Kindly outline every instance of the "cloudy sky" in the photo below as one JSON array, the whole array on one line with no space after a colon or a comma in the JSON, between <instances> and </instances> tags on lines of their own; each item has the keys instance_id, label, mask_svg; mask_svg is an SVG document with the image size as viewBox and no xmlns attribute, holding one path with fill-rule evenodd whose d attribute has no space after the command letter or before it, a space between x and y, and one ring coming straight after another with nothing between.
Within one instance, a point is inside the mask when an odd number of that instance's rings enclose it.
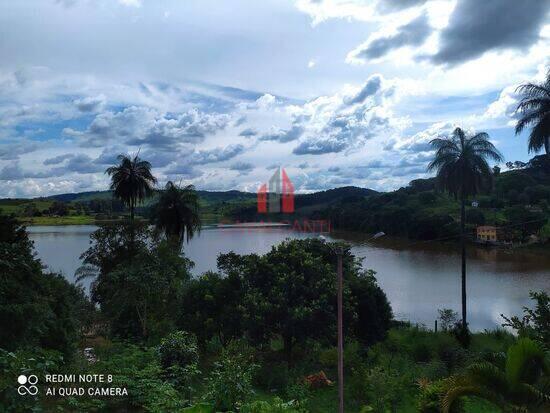
<instances>
[{"instance_id":1,"label":"cloudy sky","mask_svg":"<svg viewBox=\"0 0 550 413\"><path fill-rule=\"evenodd\" d=\"M138 154L151 162L161 183L169 179L211 190L237 189L255 191L277 165L284 167L300 192L350 185L389 191L407 184L411 179L423 177L430 155L428 141L459 125L471 131L487 131L508 160L528 160L526 136L515 137L513 131L516 86L522 82L542 79L550 62L550 0L222 0L0 0L0 197L26 197L104 189L109 181L103 172L120 153Z\"/></svg>"}]
</instances>

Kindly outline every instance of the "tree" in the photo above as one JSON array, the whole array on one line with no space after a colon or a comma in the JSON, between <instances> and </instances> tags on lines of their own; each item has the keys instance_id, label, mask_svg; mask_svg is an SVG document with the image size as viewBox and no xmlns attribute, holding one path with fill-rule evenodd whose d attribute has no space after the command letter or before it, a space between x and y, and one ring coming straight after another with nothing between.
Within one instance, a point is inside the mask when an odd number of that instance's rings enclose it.
<instances>
[{"instance_id":1,"label":"tree","mask_svg":"<svg viewBox=\"0 0 550 413\"><path fill-rule=\"evenodd\" d=\"M34 257L31 242L28 238L25 228L18 223L14 217L0 215L0 275L0 347L9 350L21 349L27 347L39 346L64 352L67 357L71 357L75 351L80 329L83 323L82 314L93 312L82 290L71 284L61 275L44 271L41 262Z\"/></svg>"},{"instance_id":2,"label":"tree","mask_svg":"<svg viewBox=\"0 0 550 413\"><path fill-rule=\"evenodd\" d=\"M509 348L503 366L497 360L497 364L486 362L476 363L468 367L465 374L451 378L451 384L442 400L442 409L444 413L450 412L452 407L463 396L476 396L488 400L505 411L522 412L547 412L550 407L550 393L545 383L550 377L550 367L542 344L536 342L528 338L523 338Z\"/></svg>"},{"instance_id":3,"label":"tree","mask_svg":"<svg viewBox=\"0 0 550 413\"><path fill-rule=\"evenodd\" d=\"M529 152L538 152L544 147L547 156L550 157L550 70L546 74L546 79L542 84L528 83L524 84L518 87L516 91L523 96L516 110L520 116L515 129L516 134L520 134L527 126L532 126L529 137L528 148Z\"/></svg>"},{"instance_id":4,"label":"tree","mask_svg":"<svg viewBox=\"0 0 550 413\"><path fill-rule=\"evenodd\" d=\"M523 311L524 315L521 319L517 316L507 317L501 314L501 316L504 320L503 327L510 327L516 331L520 337L528 337L543 343L550 343L550 297L548 293L544 291L535 292L533 290L530 294L530 298L536 302L534 310L523 306Z\"/></svg>"},{"instance_id":5,"label":"tree","mask_svg":"<svg viewBox=\"0 0 550 413\"><path fill-rule=\"evenodd\" d=\"M185 238L188 242L201 227L201 221L199 213L199 198L192 184L182 188L169 181L166 185L164 190L161 194L158 202L153 209L154 218L153 219L157 229L163 232L168 240L181 248Z\"/></svg>"},{"instance_id":6,"label":"tree","mask_svg":"<svg viewBox=\"0 0 550 413\"><path fill-rule=\"evenodd\" d=\"M197 336L199 342L203 347L209 340L216 338L224 347L233 339L241 338L243 334L243 327L244 309L242 304L243 300L243 283L238 274L230 274L223 276L214 272L208 272L190 281L178 306L178 326L185 330L192 332Z\"/></svg>"},{"instance_id":7,"label":"tree","mask_svg":"<svg viewBox=\"0 0 550 413\"><path fill-rule=\"evenodd\" d=\"M336 289L335 256L328 245L317 239L286 241L272 248L270 252L262 256L254 254L241 256L234 253L222 254L218 260L218 267L226 277L240 277L243 287L244 329L248 338L259 344L268 344L272 338L282 338L284 355L288 364L292 365L292 354L295 346L303 344L309 339L317 339L327 342L333 342L336 328ZM392 317L391 308L384 293L376 283L372 272L362 271L359 263L347 248L344 254L344 319L347 330L346 334L355 336L369 345L385 337Z\"/></svg>"},{"instance_id":8,"label":"tree","mask_svg":"<svg viewBox=\"0 0 550 413\"><path fill-rule=\"evenodd\" d=\"M492 182L492 172L486 159L501 162L503 157L490 141L487 133L482 132L468 138L462 129L456 128L450 137L433 139L430 143L436 151L435 156L428 166L429 171L437 171L436 179L439 187L460 199L461 208L460 225L461 229L460 233L462 262L462 275L461 279L462 299L462 329L467 330L466 289L466 242L465 225L466 221L465 206L467 197L476 195L484 188L489 188Z\"/></svg>"},{"instance_id":9,"label":"tree","mask_svg":"<svg viewBox=\"0 0 550 413\"><path fill-rule=\"evenodd\" d=\"M119 164L106 169L105 173L111 176L111 181L110 188L113 192L114 196L122 201L126 206L130 208L131 220L134 220L134 214L137 203L142 201L153 194L153 187L158 180L152 175L150 163L140 159L137 155L132 158L122 154L117 157Z\"/></svg>"},{"instance_id":10,"label":"tree","mask_svg":"<svg viewBox=\"0 0 550 413\"><path fill-rule=\"evenodd\" d=\"M77 271L78 280L87 277L95 278L91 286L91 294L93 301L99 304L102 314L109 323L113 334L122 338L136 337L145 338L159 336L173 328L176 318L174 310L186 284L190 278L190 270L192 263L164 241L154 237L147 225L140 223L127 223L102 226L91 235L91 246L81 257L85 265Z\"/></svg>"}]
</instances>

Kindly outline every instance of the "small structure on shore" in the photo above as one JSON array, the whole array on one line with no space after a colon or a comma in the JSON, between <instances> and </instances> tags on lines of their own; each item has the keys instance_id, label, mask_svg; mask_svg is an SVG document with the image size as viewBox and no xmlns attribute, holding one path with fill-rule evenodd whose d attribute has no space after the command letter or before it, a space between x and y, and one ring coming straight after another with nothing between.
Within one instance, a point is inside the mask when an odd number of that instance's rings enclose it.
<instances>
[{"instance_id":1,"label":"small structure on shore","mask_svg":"<svg viewBox=\"0 0 550 413\"><path fill-rule=\"evenodd\" d=\"M476 237L477 241L487 242L498 242L503 240L502 232L500 228L495 226L478 226L476 230Z\"/></svg>"}]
</instances>

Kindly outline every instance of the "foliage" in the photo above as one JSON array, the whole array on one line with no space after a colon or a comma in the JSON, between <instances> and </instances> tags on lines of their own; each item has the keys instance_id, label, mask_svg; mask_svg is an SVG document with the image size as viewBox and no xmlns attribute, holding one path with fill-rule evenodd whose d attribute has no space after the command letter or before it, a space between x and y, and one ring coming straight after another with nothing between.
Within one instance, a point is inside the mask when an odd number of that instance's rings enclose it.
<instances>
[{"instance_id":1,"label":"foliage","mask_svg":"<svg viewBox=\"0 0 550 413\"><path fill-rule=\"evenodd\" d=\"M444 380L438 380L433 382L429 382L421 387L420 395L417 400L417 408L420 413L441 413L441 399L446 393L450 385L449 379ZM462 402L460 401L455 402L450 410L450 413L459 413L464 411Z\"/></svg>"},{"instance_id":2,"label":"foliage","mask_svg":"<svg viewBox=\"0 0 550 413\"><path fill-rule=\"evenodd\" d=\"M245 309L245 329L249 338L255 343L266 344L273 338L282 337L286 361L291 365L293 347L302 343L307 339L331 340L334 333L336 307L335 292L334 256L330 246L317 239L284 241L262 257L255 254L242 256L232 253L219 256L218 265L227 277L239 277L244 287L243 305ZM372 272L362 272L359 265L347 248L344 254L344 271L347 282L345 288L345 308L346 325L352 334L366 342L374 342L383 338L388 328L391 317L391 309L384 294L377 285Z\"/></svg>"},{"instance_id":3,"label":"foliage","mask_svg":"<svg viewBox=\"0 0 550 413\"><path fill-rule=\"evenodd\" d=\"M210 340L215 339L225 346L233 339L241 337L243 333L242 320L244 316L244 308L242 304L244 291L242 280L238 275L230 274L224 277L217 273L209 272L189 281L178 307L178 327L194 333L203 347Z\"/></svg>"},{"instance_id":4,"label":"foliage","mask_svg":"<svg viewBox=\"0 0 550 413\"><path fill-rule=\"evenodd\" d=\"M451 329L458 321L458 313L454 310L447 308L442 309L438 309L439 316L438 318L440 321L440 326L443 331L447 331Z\"/></svg>"},{"instance_id":5,"label":"foliage","mask_svg":"<svg viewBox=\"0 0 550 413\"><path fill-rule=\"evenodd\" d=\"M157 181L151 172L151 163L140 159L137 155L132 158L126 155L119 155L117 158L120 164L107 168L106 172L111 178L111 183L110 187L115 197L123 202L131 210L131 219L134 220L134 211L137 204L152 195L154 185Z\"/></svg>"},{"instance_id":6,"label":"foliage","mask_svg":"<svg viewBox=\"0 0 550 413\"><path fill-rule=\"evenodd\" d=\"M250 357L229 349L223 351L220 359L215 362L207 381L207 389L206 399L211 401L214 405L216 411L229 411L237 409L250 399L254 392L252 385L253 375L258 366L253 363Z\"/></svg>"},{"instance_id":7,"label":"foliage","mask_svg":"<svg viewBox=\"0 0 550 413\"><path fill-rule=\"evenodd\" d=\"M182 388L190 395L192 391L192 380L201 372L198 370L199 354L196 336L183 331L177 331L170 334L162 340L159 348L160 362L166 376L176 384L178 388Z\"/></svg>"},{"instance_id":8,"label":"foliage","mask_svg":"<svg viewBox=\"0 0 550 413\"><path fill-rule=\"evenodd\" d=\"M279 398L276 398L272 401L257 401L245 404L241 407L240 412L243 413L305 413L305 410L299 407L298 403L294 401L285 402Z\"/></svg>"},{"instance_id":9,"label":"foliage","mask_svg":"<svg viewBox=\"0 0 550 413\"><path fill-rule=\"evenodd\" d=\"M473 395L490 401L504 410L517 411L541 412L550 407L550 395L547 385L550 374L550 366L542 345L528 338L523 338L510 347L502 367L500 363L480 362L470 365L465 373L450 378L450 385L442 401L443 412L449 412L456 401L463 396Z\"/></svg>"},{"instance_id":10,"label":"foliage","mask_svg":"<svg viewBox=\"0 0 550 413\"><path fill-rule=\"evenodd\" d=\"M61 275L43 272L41 261L34 258L31 243L28 238L24 228L18 224L14 218L0 215L0 326L0 347L10 350L19 349L28 346L40 346L44 348L59 350L69 357L73 351L83 321L81 317L90 308L82 290L67 282Z\"/></svg>"},{"instance_id":11,"label":"foliage","mask_svg":"<svg viewBox=\"0 0 550 413\"><path fill-rule=\"evenodd\" d=\"M163 192L161 193L157 204L152 208L153 220L158 230L163 231L167 239L172 241L179 249L182 245L185 238L188 242L201 227L201 220L199 214L199 201L198 196L193 186L189 185L183 188L179 187L169 180Z\"/></svg>"},{"instance_id":12,"label":"foliage","mask_svg":"<svg viewBox=\"0 0 550 413\"><path fill-rule=\"evenodd\" d=\"M17 393L16 379L19 375L23 374L27 375L32 374L42 378L46 374L52 374L58 372L63 362L63 357L60 352L44 350L39 348L32 348L10 352L0 348L0 411L5 412L19 412L36 411L40 395L33 396L27 395L23 397Z\"/></svg>"},{"instance_id":13,"label":"foliage","mask_svg":"<svg viewBox=\"0 0 550 413\"><path fill-rule=\"evenodd\" d=\"M163 378L164 373L160 364L156 347L144 348L129 344L117 343L104 351L98 350L99 361L87 368L89 373L98 373L113 372L113 382L109 386L126 388L129 396L106 399L111 411L134 411L140 409L153 413L162 413L176 411L186 406L186 402L172 384ZM79 399L73 400L76 404L89 402L89 400L83 400Z\"/></svg>"},{"instance_id":14,"label":"foliage","mask_svg":"<svg viewBox=\"0 0 550 413\"><path fill-rule=\"evenodd\" d=\"M537 152L544 147L547 155L550 155L550 71L549 69L545 81L540 84L529 83L521 85L516 91L523 96L516 110L520 116L516 125L516 134L521 133L525 127L532 126L530 134L528 147L529 151Z\"/></svg>"},{"instance_id":15,"label":"foliage","mask_svg":"<svg viewBox=\"0 0 550 413\"><path fill-rule=\"evenodd\" d=\"M451 136L447 138L439 138L432 140L431 144L436 151L433 161L429 164L428 169L437 171L437 181L441 188L458 197L463 198L470 195L475 195L488 186L492 178L492 170L487 163L487 159L499 162L503 160L502 156L490 141L487 133L480 133L468 138L462 129L456 128Z\"/></svg>"},{"instance_id":16,"label":"foliage","mask_svg":"<svg viewBox=\"0 0 550 413\"><path fill-rule=\"evenodd\" d=\"M115 336L126 338L131 337L149 338L161 337L174 326L176 317L173 310L176 306L185 285L190 278L191 262L176 251L166 242L152 237L150 230L142 224L124 223L116 225L104 225L92 234L92 244L82 257L87 267L79 272L84 276L90 275L95 277L91 290L93 300L98 303Z\"/></svg>"},{"instance_id":17,"label":"foliage","mask_svg":"<svg viewBox=\"0 0 550 413\"><path fill-rule=\"evenodd\" d=\"M501 315L505 321L502 327L511 327L517 332L520 337L529 337L544 343L550 343L550 298L547 292L541 291L539 292L530 292L530 298L536 302L534 310L523 306L524 315L521 319L516 316L508 317Z\"/></svg>"}]
</instances>

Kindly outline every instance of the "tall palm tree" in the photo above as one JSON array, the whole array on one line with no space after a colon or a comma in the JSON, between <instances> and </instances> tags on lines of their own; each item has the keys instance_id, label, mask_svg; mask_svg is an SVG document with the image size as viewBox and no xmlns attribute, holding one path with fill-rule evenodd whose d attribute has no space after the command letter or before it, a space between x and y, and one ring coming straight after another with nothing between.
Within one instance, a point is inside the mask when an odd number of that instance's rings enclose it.
<instances>
[{"instance_id":1,"label":"tall palm tree","mask_svg":"<svg viewBox=\"0 0 550 413\"><path fill-rule=\"evenodd\" d=\"M510 347L504 360L498 354L496 359L497 363L481 362L473 364L466 369L465 373L451 378L449 387L442 399L442 410L446 413L450 412L455 402L463 396L475 396L488 400L506 412L548 412L550 408L550 390L548 386L550 378L550 368L548 356L541 344L528 338L523 338Z\"/></svg>"},{"instance_id":2,"label":"tall palm tree","mask_svg":"<svg viewBox=\"0 0 550 413\"><path fill-rule=\"evenodd\" d=\"M521 116L516 125L515 131L516 135L522 132L525 127L532 125L528 146L529 152L538 152L544 147L547 156L550 157L550 69L545 80L542 84L529 83L519 86L516 91L523 96L516 110Z\"/></svg>"},{"instance_id":3,"label":"tall palm tree","mask_svg":"<svg viewBox=\"0 0 550 413\"><path fill-rule=\"evenodd\" d=\"M122 154L117 157L119 164L106 169L105 173L111 176L111 181L110 188L113 192L115 197L121 200L130 209L131 219L133 222L134 218L135 208L137 204L153 194L157 179L152 175L150 163L141 159L136 154L133 158Z\"/></svg>"},{"instance_id":4,"label":"tall palm tree","mask_svg":"<svg viewBox=\"0 0 550 413\"><path fill-rule=\"evenodd\" d=\"M500 162L504 159L500 153L489 140L488 134L483 132L470 137L466 136L465 132L460 128L456 128L449 137L433 139L430 144L436 151L435 156L428 166L428 171L437 171L437 181L440 187L460 199L461 208L460 221L461 234L462 274L461 282L462 296L462 327L465 332L467 328L466 305L466 251L465 228L465 207L467 196L474 196L489 185L492 180L492 171L486 159Z\"/></svg>"},{"instance_id":5,"label":"tall palm tree","mask_svg":"<svg viewBox=\"0 0 550 413\"><path fill-rule=\"evenodd\" d=\"M169 241L173 242L180 248L185 238L188 242L201 228L201 221L199 213L199 199L197 194L193 185L189 185L182 188L169 181L166 185L164 190L161 194L158 202L154 208L154 220L156 228L164 233Z\"/></svg>"}]
</instances>

